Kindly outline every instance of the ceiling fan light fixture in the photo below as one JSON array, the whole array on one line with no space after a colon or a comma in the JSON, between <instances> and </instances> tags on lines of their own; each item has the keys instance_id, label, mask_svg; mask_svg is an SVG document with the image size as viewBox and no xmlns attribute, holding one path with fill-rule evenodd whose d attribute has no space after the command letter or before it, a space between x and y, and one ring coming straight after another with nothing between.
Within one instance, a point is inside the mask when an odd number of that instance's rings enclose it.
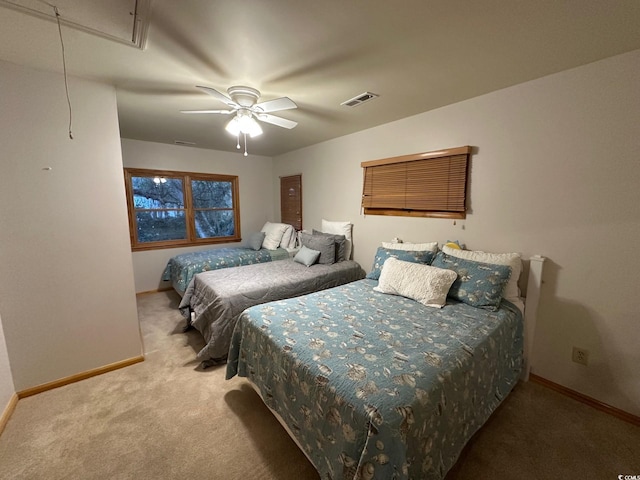
<instances>
[{"instance_id":1,"label":"ceiling fan light fixture","mask_svg":"<svg viewBox=\"0 0 640 480\"><path fill-rule=\"evenodd\" d=\"M252 138L260 135L264 132L257 121L249 114L245 114L243 115L238 115L238 119L240 130L240 132L248 135Z\"/></svg>"},{"instance_id":2,"label":"ceiling fan light fixture","mask_svg":"<svg viewBox=\"0 0 640 480\"><path fill-rule=\"evenodd\" d=\"M262 135L263 131L259 122L264 122L284 128L291 129L297 126L297 122L274 115L270 112L277 112L297 108L297 104L287 97L282 97L260 103L256 103L260 96L260 91L244 86L233 86L228 89L228 96L211 87L197 86L202 91L214 97L229 107L229 109L217 110L182 110L181 113L198 114L217 114L234 115L226 125L225 130L237 138L236 148L240 149L241 134L244 139L245 149L244 155L248 155L246 137L248 136L252 138Z\"/></svg>"},{"instance_id":3,"label":"ceiling fan light fixture","mask_svg":"<svg viewBox=\"0 0 640 480\"><path fill-rule=\"evenodd\" d=\"M233 117L227 124L225 128L225 130L234 136L238 136L240 132L240 127L239 122L237 117Z\"/></svg>"},{"instance_id":4,"label":"ceiling fan light fixture","mask_svg":"<svg viewBox=\"0 0 640 480\"><path fill-rule=\"evenodd\" d=\"M252 138L262 135L263 131L258 122L249 115L243 115L239 114L231 119L225 127L226 131L237 137L240 133L248 135Z\"/></svg>"}]
</instances>

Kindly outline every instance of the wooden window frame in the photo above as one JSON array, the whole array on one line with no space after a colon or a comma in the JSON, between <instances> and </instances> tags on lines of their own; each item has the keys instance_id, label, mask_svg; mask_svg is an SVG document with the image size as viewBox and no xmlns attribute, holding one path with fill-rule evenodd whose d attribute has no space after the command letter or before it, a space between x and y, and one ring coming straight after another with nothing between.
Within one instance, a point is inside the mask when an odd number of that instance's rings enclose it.
<instances>
[{"instance_id":1,"label":"wooden window frame","mask_svg":"<svg viewBox=\"0 0 640 480\"><path fill-rule=\"evenodd\" d=\"M466 218L469 162L471 146L460 147L362 162L363 174L362 206L365 215L382 215L460 219ZM416 184L415 177L410 178L411 169L416 173L422 169L421 173L431 186L431 190L420 191L421 185ZM436 203L441 208L428 208ZM373 175L377 175L375 182Z\"/></svg>"},{"instance_id":2,"label":"wooden window frame","mask_svg":"<svg viewBox=\"0 0 640 480\"><path fill-rule=\"evenodd\" d=\"M290 224L298 231L303 229L302 191L302 175L300 174L285 176L280 177L280 196L281 218L281 222ZM285 196L283 189L288 185L292 185L299 190L299 203L295 202L289 201L290 196ZM299 207L299 214L294 213L295 207Z\"/></svg>"},{"instance_id":3,"label":"wooden window frame","mask_svg":"<svg viewBox=\"0 0 640 480\"><path fill-rule=\"evenodd\" d=\"M126 192L131 246L133 251L139 251L204 245L237 242L241 242L239 191L239 184L238 177L233 175L211 174L164 170L129 168L124 168L125 188ZM176 178L181 179L183 184L184 204L185 218L187 239L159 241L155 242L138 242L137 233L136 208L135 210L132 183L132 178L142 176ZM231 182L232 193L234 226L234 235L221 237L198 238L195 229L195 211L191 188L191 180Z\"/></svg>"}]
</instances>

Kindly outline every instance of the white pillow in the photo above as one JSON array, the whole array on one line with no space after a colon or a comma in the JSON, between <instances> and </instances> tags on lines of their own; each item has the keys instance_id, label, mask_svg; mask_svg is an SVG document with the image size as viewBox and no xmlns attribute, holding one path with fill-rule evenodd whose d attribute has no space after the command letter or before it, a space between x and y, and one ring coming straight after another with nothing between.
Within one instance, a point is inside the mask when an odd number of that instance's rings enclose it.
<instances>
[{"instance_id":1,"label":"white pillow","mask_svg":"<svg viewBox=\"0 0 640 480\"><path fill-rule=\"evenodd\" d=\"M448 292L457 277L457 273L451 270L442 269L428 265L403 261L390 257L384 263L380 276L378 285L373 290L389 294L399 295L413 299L429 307L441 308L445 305Z\"/></svg>"},{"instance_id":2,"label":"white pillow","mask_svg":"<svg viewBox=\"0 0 640 480\"><path fill-rule=\"evenodd\" d=\"M266 249L273 250L278 248L282 239L284 233L287 228L288 224L266 222L261 231L265 233L265 239L263 240L262 247Z\"/></svg>"},{"instance_id":3,"label":"white pillow","mask_svg":"<svg viewBox=\"0 0 640 480\"><path fill-rule=\"evenodd\" d=\"M297 237L295 229L292 225L285 224L286 228L280 243L280 247L287 248L294 248L296 245L296 241Z\"/></svg>"},{"instance_id":4,"label":"white pillow","mask_svg":"<svg viewBox=\"0 0 640 480\"><path fill-rule=\"evenodd\" d=\"M426 251L437 252L438 248L438 242L418 243L408 243L404 242L400 243L392 242L382 242L382 246L385 248L398 250L409 251Z\"/></svg>"},{"instance_id":5,"label":"white pillow","mask_svg":"<svg viewBox=\"0 0 640 480\"><path fill-rule=\"evenodd\" d=\"M503 298L517 305L521 302L519 293L518 280L522 271L522 261L519 253L488 253L481 251L473 251L456 249L443 245L442 250L445 254L468 260L498 265L507 265L511 267L512 272L509 280L505 287L503 294Z\"/></svg>"},{"instance_id":6,"label":"white pillow","mask_svg":"<svg viewBox=\"0 0 640 480\"><path fill-rule=\"evenodd\" d=\"M328 221L322 218L322 226L321 230L323 233L327 233L339 235L344 235L346 239L345 252L345 259L347 260L351 259L352 245L352 224L347 221Z\"/></svg>"}]
</instances>

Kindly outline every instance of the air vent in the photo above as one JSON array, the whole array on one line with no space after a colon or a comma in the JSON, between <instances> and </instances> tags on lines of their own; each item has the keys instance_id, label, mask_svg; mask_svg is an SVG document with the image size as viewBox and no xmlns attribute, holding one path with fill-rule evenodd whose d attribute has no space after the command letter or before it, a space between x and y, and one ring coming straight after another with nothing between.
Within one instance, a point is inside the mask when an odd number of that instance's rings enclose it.
<instances>
[{"instance_id":1,"label":"air vent","mask_svg":"<svg viewBox=\"0 0 640 480\"><path fill-rule=\"evenodd\" d=\"M342 105L350 107L354 107L373 99L379 97L379 95L374 93L369 92L365 92L360 94L353 98L341 103Z\"/></svg>"},{"instance_id":2,"label":"air vent","mask_svg":"<svg viewBox=\"0 0 640 480\"><path fill-rule=\"evenodd\" d=\"M175 145L188 146L195 146L196 144L195 142L191 142L179 140L175 140L174 143Z\"/></svg>"}]
</instances>

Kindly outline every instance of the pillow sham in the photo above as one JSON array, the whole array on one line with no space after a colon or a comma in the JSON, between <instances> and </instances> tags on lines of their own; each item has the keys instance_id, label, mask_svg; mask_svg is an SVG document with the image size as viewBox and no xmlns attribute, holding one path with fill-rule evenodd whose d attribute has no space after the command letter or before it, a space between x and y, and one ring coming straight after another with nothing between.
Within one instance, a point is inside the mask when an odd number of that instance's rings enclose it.
<instances>
[{"instance_id":1,"label":"pillow sham","mask_svg":"<svg viewBox=\"0 0 640 480\"><path fill-rule=\"evenodd\" d=\"M442 308L446 303L447 293L458 276L455 271L437 268L429 265L407 262L391 257L384 262L384 267L381 272L378 285L373 290L383 293L403 296L417 301L428 307Z\"/></svg>"},{"instance_id":2,"label":"pillow sham","mask_svg":"<svg viewBox=\"0 0 640 480\"><path fill-rule=\"evenodd\" d=\"M481 251L460 250L451 248L446 245L441 248L445 254L464 259L491 264L500 265L507 265L511 267L511 276L503 293L503 297L507 300L517 305L521 304L520 293L518 286L518 281L522 271L522 262L520 254L516 253L488 253Z\"/></svg>"},{"instance_id":3,"label":"pillow sham","mask_svg":"<svg viewBox=\"0 0 640 480\"><path fill-rule=\"evenodd\" d=\"M327 265L335 263L335 243L333 238L309 234L310 233L301 233L301 239L302 245L313 250L316 250L320 252L318 263Z\"/></svg>"},{"instance_id":4,"label":"pillow sham","mask_svg":"<svg viewBox=\"0 0 640 480\"><path fill-rule=\"evenodd\" d=\"M335 262L338 262L346 260L345 256L346 252L346 236L342 235L331 234L318 231L313 228L312 234L317 235L329 237L333 238L335 245Z\"/></svg>"},{"instance_id":5,"label":"pillow sham","mask_svg":"<svg viewBox=\"0 0 640 480\"><path fill-rule=\"evenodd\" d=\"M457 277L450 289L448 295L449 297L475 307L483 308L494 311L498 308L503 297L503 291L511 275L511 267L507 265L499 265L468 260L448 255L442 252L438 252L431 265L438 268L449 269L457 273Z\"/></svg>"},{"instance_id":6,"label":"pillow sham","mask_svg":"<svg viewBox=\"0 0 640 480\"><path fill-rule=\"evenodd\" d=\"M256 250L256 251L260 249L263 243L265 236L266 236L265 232L254 232L249 238L248 244L251 249Z\"/></svg>"},{"instance_id":7,"label":"pillow sham","mask_svg":"<svg viewBox=\"0 0 640 480\"><path fill-rule=\"evenodd\" d=\"M315 263L316 263L321 253L320 251L310 249L303 245L294 257L294 261L301 264L305 265L309 267Z\"/></svg>"},{"instance_id":8,"label":"pillow sham","mask_svg":"<svg viewBox=\"0 0 640 480\"><path fill-rule=\"evenodd\" d=\"M365 276L369 279L378 280L386 260L391 257L408 262L415 263L430 264L434 256L434 253L429 251L410 251L390 249L382 247L378 247L371 272Z\"/></svg>"},{"instance_id":9,"label":"pillow sham","mask_svg":"<svg viewBox=\"0 0 640 480\"><path fill-rule=\"evenodd\" d=\"M428 251L437 252L438 248L438 242L416 243L394 242L382 242L382 246L385 248L398 250L415 251Z\"/></svg>"},{"instance_id":10,"label":"pillow sham","mask_svg":"<svg viewBox=\"0 0 640 480\"><path fill-rule=\"evenodd\" d=\"M322 224L321 231L325 233L335 234L340 235L345 235L346 240L345 249L345 260L351 259L352 247L352 224L347 221L329 221L322 218Z\"/></svg>"},{"instance_id":11,"label":"pillow sham","mask_svg":"<svg viewBox=\"0 0 640 480\"><path fill-rule=\"evenodd\" d=\"M261 231L265 233L265 238L263 241L262 247L270 250L274 250L278 248L282 239L284 233L287 228L287 224L266 222Z\"/></svg>"}]
</instances>

